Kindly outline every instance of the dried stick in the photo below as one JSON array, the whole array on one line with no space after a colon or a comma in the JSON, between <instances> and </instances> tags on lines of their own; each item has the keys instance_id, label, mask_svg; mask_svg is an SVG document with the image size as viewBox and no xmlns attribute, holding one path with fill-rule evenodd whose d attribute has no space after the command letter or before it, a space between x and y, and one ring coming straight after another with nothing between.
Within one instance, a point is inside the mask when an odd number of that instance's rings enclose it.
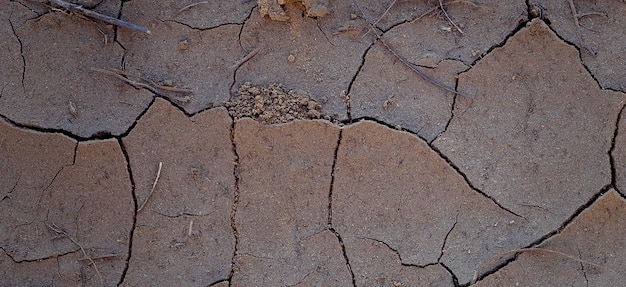
<instances>
[{"instance_id":1,"label":"dried stick","mask_svg":"<svg viewBox=\"0 0 626 287\"><path fill-rule=\"evenodd\" d=\"M136 88L145 88L156 94L160 93L153 87L149 85L131 80L115 72L98 68L92 67L91 70L113 76L127 83Z\"/></svg>"},{"instance_id":2,"label":"dried stick","mask_svg":"<svg viewBox=\"0 0 626 287\"><path fill-rule=\"evenodd\" d=\"M70 3L60 0L48 0L52 3L58 6L66 9L83 15L88 17L106 22L110 24L131 29L145 33L151 34L151 31L146 28L137 25L115 18L98 13L88 9L86 9L81 6Z\"/></svg>"},{"instance_id":3,"label":"dried stick","mask_svg":"<svg viewBox=\"0 0 626 287\"><path fill-rule=\"evenodd\" d=\"M449 22L462 34L464 34L464 33L461 29L461 28L456 25L449 16L445 9L444 8L442 0L439 0L439 5L441 10Z\"/></svg>"},{"instance_id":4,"label":"dried stick","mask_svg":"<svg viewBox=\"0 0 626 287\"><path fill-rule=\"evenodd\" d=\"M380 35L374 31L374 33L379 41L399 60L406 66L423 79L432 84L444 90L467 98L472 98L464 93L458 91L432 78L421 71L413 64L401 56L391 47L384 41ZM374 29L374 28L370 26L370 29Z\"/></svg>"},{"instance_id":5,"label":"dried stick","mask_svg":"<svg viewBox=\"0 0 626 287\"><path fill-rule=\"evenodd\" d=\"M85 250L81 244L75 239L72 237L66 232L57 226L53 223L52 225L48 224L46 224L47 227L58 235L68 238L71 241L77 246L78 246L82 253L85 258L82 260L88 260L93 267L97 275L100 279L101 285L103 286L104 284L102 276L97 267L94 260L89 256L87 254Z\"/></svg>"},{"instance_id":6,"label":"dried stick","mask_svg":"<svg viewBox=\"0 0 626 287\"><path fill-rule=\"evenodd\" d=\"M571 11L575 25L578 27L579 25L577 14L578 14L575 6L573 2L573 0L568 0L568 1Z\"/></svg>"},{"instance_id":7,"label":"dried stick","mask_svg":"<svg viewBox=\"0 0 626 287\"><path fill-rule=\"evenodd\" d=\"M143 203L138 209L137 212L140 212L144 207L153 193L160 177L162 166L162 162L159 162L159 164L157 174L152 186L151 190L146 199Z\"/></svg>"},{"instance_id":8,"label":"dried stick","mask_svg":"<svg viewBox=\"0 0 626 287\"><path fill-rule=\"evenodd\" d=\"M493 256L486 261L479 265L475 271L472 279L470 285L475 284L478 278L478 274L483 267L494 262L496 260L503 257L503 256L512 255L519 253L528 252L533 252L542 253L540 252L555 254L572 260L581 263L590 265L599 268L603 267L593 262L586 261L568 254L553 250L542 248L521 248L523 249L518 249L505 252L497 254Z\"/></svg>"},{"instance_id":9,"label":"dried stick","mask_svg":"<svg viewBox=\"0 0 626 287\"><path fill-rule=\"evenodd\" d=\"M157 95L166 96L162 91L166 91L184 93L192 93L193 91L189 89L185 89L160 85L151 80L138 77L139 79L151 83L147 84L129 79L131 75L124 71L116 69L107 70L93 67L92 66L91 70L113 76L125 82L138 89L140 88L144 88L148 90Z\"/></svg>"},{"instance_id":10,"label":"dried stick","mask_svg":"<svg viewBox=\"0 0 626 287\"><path fill-rule=\"evenodd\" d=\"M397 0L394 0L384 12L376 21L371 24L374 26L376 26L377 23L382 20L394 5L396 4Z\"/></svg>"},{"instance_id":11,"label":"dried stick","mask_svg":"<svg viewBox=\"0 0 626 287\"><path fill-rule=\"evenodd\" d=\"M252 58L260 51L260 47L258 47L249 53L244 57L238 61L232 66L231 65L231 69L236 69L238 68L246 62L250 60Z\"/></svg>"},{"instance_id":12,"label":"dried stick","mask_svg":"<svg viewBox=\"0 0 626 287\"><path fill-rule=\"evenodd\" d=\"M174 17L179 16L177 15L184 11L191 8L196 6L199 5L204 4L208 4L208 1L201 1L199 2L190 4L180 9L175 13Z\"/></svg>"},{"instance_id":13,"label":"dried stick","mask_svg":"<svg viewBox=\"0 0 626 287\"><path fill-rule=\"evenodd\" d=\"M412 24L417 21L429 14L441 8L438 6L436 6L428 10L419 16L411 20L410 23ZM466 0L454 0L446 3L445 2L446 5L460 3L465 3L471 5L475 7L479 7L478 5L470 1Z\"/></svg>"}]
</instances>

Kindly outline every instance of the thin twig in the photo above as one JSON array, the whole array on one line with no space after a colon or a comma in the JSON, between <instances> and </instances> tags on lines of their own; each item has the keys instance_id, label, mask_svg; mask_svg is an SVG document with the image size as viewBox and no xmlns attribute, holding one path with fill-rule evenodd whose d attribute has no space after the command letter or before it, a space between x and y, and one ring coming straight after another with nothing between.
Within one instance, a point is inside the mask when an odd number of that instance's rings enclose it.
<instances>
[{"instance_id":1,"label":"thin twig","mask_svg":"<svg viewBox=\"0 0 626 287\"><path fill-rule=\"evenodd\" d=\"M435 6L425 12L419 16L411 20L410 23L412 24L417 21L429 14L441 8L439 6ZM478 5L470 1L466 0L455 0L444 3L447 5L459 3L466 3L476 8L480 7Z\"/></svg>"},{"instance_id":2,"label":"thin twig","mask_svg":"<svg viewBox=\"0 0 626 287\"><path fill-rule=\"evenodd\" d=\"M577 262L587 264L599 268L603 267L593 262L586 261L568 254L553 250L542 248L521 248L523 249L518 249L505 252L497 254L493 256L486 261L479 265L475 271L472 279L470 285L475 284L478 278L478 274L482 269L485 266L492 263L496 260L501 258L505 256L512 255L525 252L530 253L530 252L545 253L550 253L562 256Z\"/></svg>"},{"instance_id":3,"label":"thin twig","mask_svg":"<svg viewBox=\"0 0 626 287\"><path fill-rule=\"evenodd\" d=\"M432 78L421 71L413 64L401 56L391 47L384 41L380 35L374 31L374 33L379 41L399 60L406 66L423 79L432 84L444 90L467 98L472 98L464 93L458 91ZM375 29L374 28L370 26L371 29Z\"/></svg>"},{"instance_id":4,"label":"thin twig","mask_svg":"<svg viewBox=\"0 0 626 287\"><path fill-rule=\"evenodd\" d=\"M160 177L162 166L162 162L159 162L157 174L152 186L151 190L146 199L140 207L138 208L137 212L140 212L144 207L153 193Z\"/></svg>"},{"instance_id":5,"label":"thin twig","mask_svg":"<svg viewBox=\"0 0 626 287\"><path fill-rule=\"evenodd\" d=\"M100 20L108 23L114 25L131 29L145 33L151 34L151 31L146 28L115 18L92 11L93 10L86 9L81 6L70 3L60 0L48 0L52 3L58 6L94 19Z\"/></svg>"},{"instance_id":6,"label":"thin twig","mask_svg":"<svg viewBox=\"0 0 626 287\"><path fill-rule=\"evenodd\" d=\"M578 18L581 18L589 16L599 16L608 17L608 15L607 13L599 12L588 12L586 13L581 13L574 15Z\"/></svg>"},{"instance_id":7,"label":"thin twig","mask_svg":"<svg viewBox=\"0 0 626 287\"><path fill-rule=\"evenodd\" d=\"M105 259L114 258L119 256L119 254L108 254L104 255L95 257L87 258L77 259L80 261L90 260L89 261L93 260L95 261L96 260ZM91 261L90 264L91 266Z\"/></svg>"},{"instance_id":8,"label":"thin twig","mask_svg":"<svg viewBox=\"0 0 626 287\"><path fill-rule=\"evenodd\" d=\"M374 26L376 26L379 21L381 21L395 4L396 4L397 0L394 0L388 7L384 12L376 21L371 24Z\"/></svg>"},{"instance_id":9,"label":"thin twig","mask_svg":"<svg viewBox=\"0 0 626 287\"><path fill-rule=\"evenodd\" d=\"M461 29L461 28L456 25L449 16L444 7L443 4L442 0L439 0L439 2L440 8L443 13L449 22L462 34L464 34L464 33Z\"/></svg>"},{"instance_id":10,"label":"thin twig","mask_svg":"<svg viewBox=\"0 0 626 287\"><path fill-rule=\"evenodd\" d=\"M119 74L112 71L92 67L91 70L94 71L114 76L119 79L125 82L138 89L141 88L145 88L154 93L154 94L161 95L157 89L149 85L131 80Z\"/></svg>"},{"instance_id":11,"label":"thin twig","mask_svg":"<svg viewBox=\"0 0 626 287\"><path fill-rule=\"evenodd\" d=\"M208 4L208 1L201 1L199 2L190 4L180 9L175 13L174 17L179 16L177 15L184 11L191 8L196 6L199 5L204 4Z\"/></svg>"},{"instance_id":12,"label":"thin twig","mask_svg":"<svg viewBox=\"0 0 626 287\"><path fill-rule=\"evenodd\" d=\"M246 62L250 60L252 58L260 51L260 47L258 47L249 53L244 57L231 66L231 69L236 69L238 68Z\"/></svg>"},{"instance_id":13,"label":"thin twig","mask_svg":"<svg viewBox=\"0 0 626 287\"><path fill-rule=\"evenodd\" d=\"M88 255L83 247L77 240L72 237L66 232L57 226L53 223L52 225L48 224L46 224L47 227L58 235L62 235L62 236L67 238L71 241L77 246L78 246L82 253L85 258L82 260L88 260L91 265L93 265L95 271L100 280L102 287L104 284L102 276L97 267L94 260Z\"/></svg>"},{"instance_id":14,"label":"thin twig","mask_svg":"<svg viewBox=\"0 0 626 287\"><path fill-rule=\"evenodd\" d=\"M149 79L145 79L138 77L134 77L144 81L151 83L147 84L141 82L129 79L131 76L130 74L124 71L117 69L112 69L108 70L92 67L91 70L113 76L125 82L138 89L140 88L144 88L148 90L157 95L166 96L166 95L163 91L175 92L182 93L190 93L194 92L190 89L186 89L161 85L160 85Z\"/></svg>"},{"instance_id":15,"label":"thin twig","mask_svg":"<svg viewBox=\"0 0 626 287\"><path fill-rule=\"evenodd\" d=\"M577 27L579 27L579 23L577 15L578 14L576 10L575 3L574 5L573 0L568 0L568 1L571 11L574 21L574 22Z\"/></svg>"}]
</instances>

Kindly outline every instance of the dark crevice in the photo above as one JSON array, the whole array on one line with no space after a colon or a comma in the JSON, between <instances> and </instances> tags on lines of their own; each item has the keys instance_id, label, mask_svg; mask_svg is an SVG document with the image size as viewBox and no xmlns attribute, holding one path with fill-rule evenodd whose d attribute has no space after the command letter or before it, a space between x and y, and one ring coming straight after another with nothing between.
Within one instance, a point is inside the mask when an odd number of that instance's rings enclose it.
<instances>
[{"instance_id":1,"label":"dark crevice","mask_svg":"<svg viewBox=\"0 0 626 287\"><path fill-rule=\"evenodd\" d=\"M26 62L24 54L23 43L17 34L15 27L10 19L8 19L8 21L12 30L13 34L18 42L19 44L19 50L22 61L22 62L21 85L24 92L26 91L25 86L25 80L26 66Z\"/></svg>"},{"instance_id":2,"label":"dark crevice","mask_svg":"<svg viewBox=\"0 0 626 287\"><path fill-rule=\"evenodd\" d=\"M239 241L239 235L236 223L236 214L238 206L239 200L240 170L240 158L238 154L237 149L235 134L236 123L233 117L230 130L230 138L232 145L232 152L234 156L233 176L235 180L234 185L234 189L233 200L231 208L230 217L230 222L231 228L233 232L235 243L234 249L232 257L230 271L228 277L229 286L231 285L232 279L234 275L237 265L236 257L238 253Z\"/></svg>"},{"instance_id":3,"label":"dark crevice","mask_svg":"<svg viewBox=\"0 0 626 287\"><path fill-rule=\"evenodd\" d=\"M409 133L425 142L438 156L448 163L448 165L454 169L463 179L472 190L491 200L495 204L503 210L517 217L527 220L526 218L522 216L503 206L493 198L474 186L463 172L441 152L424 138L415 132L411 130L404 128L399 129L394 126L390 124L375 118L367 117L362 117L351 121L355 123L364 120L368 120L386 126L391 129L402 131Z\"/></svg>"},{"instance_id":4,"label":"dark crevice","mask_svg":"<svg viewBox=\"0 0 626 287\"><path fill-rule=\"evenodd\" d=\"M475 187L464 172L457 166L444 154L441 151L431 144L429 144L432 150L441 158L461 176L466 183L472 190L486 198L490 199L493 203L503 210L510 214L523 219L527 221L527 219L502 205L493 197L487 194L481 190Z\"/></svg>"},{"instance_id":5,"label":"dark crevice","mask_svg":"<svg viewBox=\"0 0 626 287\"><path fill-rule=\"evenodd\" d=\"M321 27L319 23L319 19L316 18L315 21L317 27L322 34L330 45L334 47L335 46L337 45L333 44L329 37L328 37L326 33Z\"/></svg>"},{"instance_id":6,"label":"dark crevice","mask_svg":"<svg viewBox=\"0 0 626 287\"><path fill-rule=\"evenodd\" d=\"M458 222L458 218L459 212L457 212L457 214L455 217L455 222L445 236L444 239L441 249L440 254L437 260L437 262L441 262L441 258L444 256L445 250L445 246L446 246L449 235L450 235L457 224Z\"/></svg>"},{"instance_id":7,"label":"dark crevice","mask_svg":"<svg viewBox=\"0 0 626 287\"><path fill-rule=\"evenodd\" d=\"M554 34L559 39L568 45L571 46L577 50L580 64L583 66L589 76L595 81L598 88L602 90L611 90L620 92L624 92L624 91L606 88L602 86L600 82L595 75L585 63L583 60L582 52L583 54L583 48L580 47L573 42L566 39L559 34L551 25L549 19L542 19ZM580 32L579 30L577 35L581 36L580 37L581 41L580 46L584 45Z\"/></svg>"},{"instance_id":8,"label":"dark crevice","mask_svg":"<svg viewBox=\"0 0 626 287\"><path fill-rule=\"evenodd\" d=\"M20 181L22 175L21 171L13 186L0 200L0 202L4 201L6 199L11 199L11 195L15 190Z\"/></svg>"},{"instance_id":9,"label":"dark crevice","mask_svg":"<svg viewBox=\"0 0 626 287\"><path fill-rule=\"evenodd\" d=\"M4 248L0 246L0 250L1 250L16 264L31 262L39 262L45 260L51 259L55 259L61 257L79 252L80 252L80 248L76 248L75 250L72 250L64 252L43 257L29 259L15 260Z\"/></svg>"},{"instance_id":10,"label":"dark crevice","mask_svg":"<svg viewBox=\"0 0 626 287\"><path fill-rule=\"evenodd\" d=\"M585 268L585 264L583 262L579 262L580 267L583 274L583 276L585 280L585 286L589 286L589 280L587 276L587 272ZM581 247L577 246L578 256L578 258L582 258L582 254L581 253L580 248Z\"/></svg>"},{"instance_id":11,"label":"dark crevice","mask_svg":"<svg viewBox=\"0 0 626 287\"><path fill-rule=\"evenodd\" d=\"M419 138L425 142L429 142L428 141L417 133L417 132L410 129L404 128L398 128L398 126L395 126L391 124L385 122L379 119L373 117L363 116L365 117L360 117L352 120L350 123L342 122L342 124L350 124L357 123L361 121L371 121L376 123L380 125L382 125L394 130L407 132Z\"/></svg>"},{"instance_id":12,"label":"dark crevice","mask_svg":"<svg viewBox=\"0 0 626 287\"><path fill-rule=\"evenodd\" d=\"M18 3L20 5L24 7L30 11L31 12L39 16L42 14L31 7L25 4L20 1L10 0L10 2ZM36 3L42 5L43 7L43 3L36 2L32 1L28 1L31 2Z\"/></svg>"},{"instance_id":13,"label":"dark crevice","mask_svg":"<svg viewBox=\"0 0 626 287\"><path fill-rule=\"evenodd\" d=\"M341 236L334 228L332 225L332 199L334 190L335 176L336 166L338 153L342 138L343 130L344 129L340 129L337 141L337 144L335 148L333 161L331 169L331 180L329 189L328 202L328 216L327 221L328 230L332 232L335 236L339 242L346 265L346 267L351 275L352 285L356 287L356 281L354 273L350 264L349 258L348 258L345 245Z\"/></svg>"},{"instance_id":14,"label":"dark crevice","mask_svg":"<svg viewBox=\"0 0 626 287\"><path fill-rule=\"evenodd\" d=\"M177 20L169 19L167 20L159 20L164 23L165 23L169 22L178 24L184 26L193 30L202 31L206 31L220 28L226 26L236 25L239 26L243 25L243 23L230 22L218 24L219 25L208 27L195 27L189 24L182 22L181 22Z\"/></svg>"},{"instance_id":15,"label":"dark crevice","mask_svg":"<svg viewBox=\"0 0 626 287\"><path fill-rule=\"evenodd\" d=\"M345 100L347 115L347 124L352 123L353 119L352 120L351 106L350 97L352 88L365 63L367 54L368 54L369 50L373 47L376 42L377 41L374 41L365 49L363 53L361 58L361 62L357 69L354 73L352 78L349 83L346 91L345 92Z\"/></svg>"},{"instance_id":16,"label":"dark crevice","mask_svg":"<svg viewBox=\"0 0 626 287\"><path fill-rule=\"evenodd\" d=\"M39 132L42 133L53 133L51 134L57 133L80 142L81 141L86 141L107 138L113 138L113 136L108 136L102 137L97 133L89 137L84 137L73 134L72 133L62 129L46 128L40 127L33 124L24 124L16 122L10 119L3 115L0 115L0 118L10 125L16 128L21 129Z\"/></svg>"},{"instance_id":17,"label":"dark crevice","mask_svg":"<svg viewBox=\"0 0 626 287\"><path fill-rule=\"evenodd\" d=\"M122 285L126 277L128 270L130 266L129 264L132 256L132 250L134 234L137 226L137 215L138 205L135 187L136 186L130 163L130 157L128 153L125 144L119 137L117 140L126 161L126 166L130 181L131 185L131 191L133 202L133 206L134 208L133 213L133 217L132 226L129 235L128 254L124 261L125 264L119 281L117 285L118 286Z\"/></svg>"},{"instance_id":18,"label":"dark crevice","mask_svg":"<svg viewBox=\"0 0 626 287\"><path fill-rule=\"evenodd\" d=\"M211 211L213 212L203 213L199 213L197 214L193 213L183 212L176 214L168 214L160 212L153 212L156 214L165 217L170 218L189 217L203 217L211 214L215 212L216 211Z\"/></svg>"},{"instance_id":19,"label":"dark crevice","mask_svg":"<svg viewBox=\"0 0 626 287\"><path fill-rule=\"evenodd\" d=\"M400 265L406 267L414 267L422 269L432 266L435 266L440 264L437 262L429 263L421 265L415 264L404 263L400 254L397 250L391 247L390 245L383 241L378 239L367 237L359 237L359 239L368 240L370 240L381 244L385 246L394 253L400 262Z\"/></svg>"},{"instance_id":20,"label":"dark crevice","mask_svg":"<svg viewBox=\"0 0 626 287\"><path fill-rule=\"evenodd\" d=\"M337 144L335 148L333 161L331 169L331 179L328 198L328 215L327 224L330 229L332 226L332 202L333 194L335 179L335 174L337 159L339 148L342 138L343 129L341 129L340 128L338 137Z\"/></svg>"},{"instance_id":21,"label":"dark crevice","mask_svg":"<svg viewBox=\"0 0 626 287\"><path fill-rule=\"evenodd\" d=\"M439 267L440 266L443 268L451 275L453 282L454 287L460 287L457 276L452 272L452 270L443 263L439 263Z\"/></svg>"},{"instance_id":22,"label":"dark crevice","mask_svg":"<svg viewBox=\"0 0 626 287\"><path fill-rule=\"evenodd\" d=\"M241 38L245 25L252 15L253 12L256 7L256 4L250 11L246 18L241 24L240 27L237 40L240 47L242 51L246 51L243 46L241 42ZM229 87L229 99L233 98L233 94L234 92L233 88L237 82L237 73L241 67L242 67L245 62L241 62L241 63L237 65L237 66L233 72L232 81L231 85ZM245 52L247 54L243 56L246 57L250 52Z\"/></svg>"},{"instance_id":23,"label":"dark crevice","mask_svg":"<svg viewBox=\"0 0 626 287\"><path fill-rule=\"evenodd\" d=\"M615 123L614 127L615 126L611 141L611 145L608 152L610 166L611 174L611 185L617 190L617 173L615 163L615 159L613 154L616 146L616 143L619 132L619 125L621 121L626 104L624 102L618 113ZM621 194L619 190L618 191Z\"/></svg>"},{"instance_id":24,"label":"dark crevice","mask_svg":"<svg viewBox=\"0 0 626 287\"><path fill-rule=\"evenodd\" d=\"M0 246L0 250L15 263L18 263L4 248L5 247Z\"/></svg>"},{"instance_id":25,"label":"dark crevice","mask_svg":"<svg viewBox=\"0 0 626 287\"><path fill-rule=\"evenodd\" d=\"M121 44L118 40L119 31L119 27L117 25L113 25L113 41L114 43L118 43L124 50L124 57L126 53L126 48L122 45ZM121 20L122 19L125 1L121 1L120 4L120 8L116 16L116 18Z\"/></svg>"},{"instance_id":26,"label":"dark crevice","mask_svg":"<svg viewBox=\"0 0 626 287\"><path fill-rule=\"evenodd\" d=\"M48 184L42 191L39 199L38 200L38 204L40 203L41 199L41 197L45 194L48 189L54 182L61 172L66 168L71 166L75 164L77 151L79 142L75 141L75 144L73 152L72 161L71 163L63 165L55 174Z\"/></svg>"},{"instance_id":27,"label":"dark crevice","mask_svg":"<svg viewBox=\"0 0 626 287\"><path fill-rule=\"evenodd\" d=\"M599 192L595 194L585 203L576 209L572 215L568 218L556 229L550 232L526 246L520 249L530 249L539 247L548 240L557 235L562 233L570 224L579 217L581 213L588 209L590 207L601 197L613 188L610 183L602 188ZM508 259L503 261L495 266L489 270L482 272L477 278L476 282L478 282L492 274L497 272L504 267L513 262L517 260L518 256L521 252L512 256Z\"/></svg>"},{"instance_id":28,"label":"dark crevice","mask_svg":"<svg viewBox=\"0 0 626 287\"><path fill-rule=\"evenodd\" d=\"M228 280L226 279L221 279L219 280L218 280L208 285L208 287L215 286L222 283L226 283L224 282L228 283Z\"/></svg>"},{"instance_id":29,"label":"dark crevice","mask_svg":"<svg viewBox=\"0 0 626 287\"><path fill-rule=\"evenodd\" d=\"M491 53L495 49L503 47L512 37L524 28L525 28L528 23L530 23L527 16L527 20L521 20L516 27L505 36L503 40L500 42L492 46L484 52L470 64L468 66L473 67L479 62L487 55Z\"/></svg>"},{"instance_id":30,"label":"dark crevice","mask_svg":"<svg viewBox=\"0 0 626 287\"><path fill-rule=\"evenodd\" d=\"M241 37L243 33L245 26L245 25L249 20L252 16L252 14L257 6L258 5L254 5L250 10L247 16L243 21L241 24L241 26L240 30L238 34L238 41L239 45L242 50L245 50L241 42Z\"/></svg>"},{"instance_id":31,"label":"dark crevice","mask_svg":"<svg viewBox=\"0 0 626 287\"><path fill-rule=\"evenodd\" d=\"M453 94L453 96L451 106L451 114L443 130L440 134L442 134L446 132L453 119L455 115L457 99L458 94ZM466 69L456 74L455 81L454 89L455 91L459 91L460 85L460 76L464 73L468 72L469 71L474 67L472 66L466 65L467 67ZM446 60L452 60L457 61L459 60L452 59L448 59Z\"/></svg>"},{"instance_id":32,"label":"dark crevice","mask_svg":"<svg viewBox=\"0 0 626 287\"><path fill-rule=\"evenodd\" d=\"M349 258L347 255L346 248L343 240L340 234L332 227L328 229L334 234L338 241L342 250L342 252L346 265L347 268L351 276L352 284L355 287L357 286L355 276L350 263Z\"/></svg>"}]
</instances>

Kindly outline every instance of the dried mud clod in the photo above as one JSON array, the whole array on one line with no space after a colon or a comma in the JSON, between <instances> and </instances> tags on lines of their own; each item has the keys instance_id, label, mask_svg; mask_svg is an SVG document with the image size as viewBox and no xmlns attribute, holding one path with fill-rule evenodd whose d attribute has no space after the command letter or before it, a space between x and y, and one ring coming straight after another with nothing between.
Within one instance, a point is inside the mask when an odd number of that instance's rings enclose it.
<instances>
[{"instance_id":1,"label":"dried mud clod","mask_svg":"<svg viewBox=\"0 0 626 287\"><path fill-rule=\"evenodd\" d=\"M294 5L304 12L306 16L314 18L326 16L331 13L328 7L329 3L329 0L258 0L259 13L260 12L262 16L268 16L270 19L278 21L288 21L290 17L283 7L292 4Z\"/></svg>"},{"instance_id":2,"label":"dried mud clod","mask_svg":"<svg viewBox=\"0 0 626 287\"><path fill-rule=\"evenodd\" d=\"M331 117L322 112L322 105L314 100L310 99L307 94L301 91L292 90L286 91L281 84L272 84L267 87L259 86L255 86L248 82L242 85L238 90L238 95L234 98L224 104L231 116L236 119L249 117L266 124L286 123L298 119L325 119L330 121Z\"/></svg>"}]
</instances>

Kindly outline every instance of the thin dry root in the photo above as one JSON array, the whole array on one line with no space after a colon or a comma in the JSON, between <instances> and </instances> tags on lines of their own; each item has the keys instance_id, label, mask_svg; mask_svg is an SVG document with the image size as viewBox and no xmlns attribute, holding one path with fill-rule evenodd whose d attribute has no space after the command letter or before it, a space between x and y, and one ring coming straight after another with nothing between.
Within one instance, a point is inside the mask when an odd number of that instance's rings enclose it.
<instances>
[{"instance_id":1,"label":"thin dry root","mask_svg":"<svg viewBox=\"0 0 626 287\"><path fill-rule=\"evenodd\" d=\"M159 162L157 174L152 186L150 192L143 203L137 210L137 212L140 212L144 207L153 193L160 177L162 166L162 162Z\"/></svg>"}]
</instances>

